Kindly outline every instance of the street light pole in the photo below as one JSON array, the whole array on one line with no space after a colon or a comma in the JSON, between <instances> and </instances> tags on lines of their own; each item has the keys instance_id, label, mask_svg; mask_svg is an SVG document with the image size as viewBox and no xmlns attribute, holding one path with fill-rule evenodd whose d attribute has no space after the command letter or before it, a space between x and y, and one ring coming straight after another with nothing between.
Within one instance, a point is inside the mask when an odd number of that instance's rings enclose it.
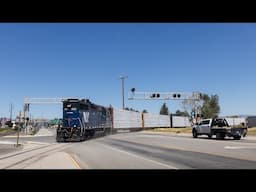
<instances>
[{"instance_id":1,"label":"street light pole","mask_svg":"<svg viewBox=\"0 0 256 192\"><path fill-rule=\"evenodd\" d=\"M124 79L129 77L127 76L120 76L120 78L122 81L122 97L123 105L123 109L125 109L124 98Z\"/></svg>"}]
</instances>

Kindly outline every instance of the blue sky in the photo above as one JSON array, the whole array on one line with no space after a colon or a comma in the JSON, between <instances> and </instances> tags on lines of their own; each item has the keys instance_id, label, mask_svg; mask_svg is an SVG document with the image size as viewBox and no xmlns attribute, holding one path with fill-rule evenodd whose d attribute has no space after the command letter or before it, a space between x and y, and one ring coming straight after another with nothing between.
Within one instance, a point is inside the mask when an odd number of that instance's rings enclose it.
<instances>
[{"instance_id":1,"label":"blue sky","mask_svg":"<svg viewBox=\"0 0 256 192\"><path fill-rule=\"evenodd\" d=\"M14 117L23 107L24 97L88 97L95 103L107 106L111 105L117 108L122 108L121 82L119 78L120 75L127 75L129 79L125 79L126 106L142 111L144 108L153 113L159 113L160 108L164 101L149 101L127 100L127 94L131 88L135 87L137 91L150 91L171 92L175 91L188 92L199 91L210 95L215 94L219 95L221 110L221 115L251 114L256 116L256 92L255 88L256 76L256 24L250 23L162 23L8 23L0 23L0 53L1 73L0 116L9 116L9 106L12 102L14 106ZM47 117L51 118L61 116L61 105L31 105L31 112L33 117ZM182 109L181 102L170 100L165 101L171 112Z\"/></svg>"}]
</instances>

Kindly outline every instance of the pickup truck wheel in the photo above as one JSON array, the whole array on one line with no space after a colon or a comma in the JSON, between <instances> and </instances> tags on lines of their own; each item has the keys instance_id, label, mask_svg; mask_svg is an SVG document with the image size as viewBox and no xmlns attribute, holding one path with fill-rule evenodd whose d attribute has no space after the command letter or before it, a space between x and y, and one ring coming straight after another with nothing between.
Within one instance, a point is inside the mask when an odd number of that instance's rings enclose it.
<instances>
[{"instance_id":1,"label":"pickup truck wheel","mask_svg":"<svg viewBox=\"0 0 256 192\"><path fill-rule=\"evenodd\" d=\"M221 139L222 141L225 137L225 134L223 133L216 133L216 139Z\"/></svg>"},{"instance_id":2,"label":"pickup truck wheel","mask_svg":"<svg viewBox=\"0 0 256 192\"><path fill-rule=\"evenodd\" d=\"M198 135L196 130L194 129L193 128L192 135L193 133L193 138L197 138Z\"/></svg>"},{"instance_id":3,"label":"pickup truck wheel","mask_svg":"<svg viewBox=\"0 0 256 192\"><path fill-rule=\"evenodd\" d=\"M212 139L210 138L212 138L212 134L208 134L208 138Z\"/></svg>"},{"instance_id":4,"label":"pickup truck wheel","mask_svg":"<svg viewBox=\"0 0 256 192\"><path fill-rule=\"evenodd\" d=\"M234 136L234 140L240 140L241 138L241 136Z\"/></svg>"}]
</instances>

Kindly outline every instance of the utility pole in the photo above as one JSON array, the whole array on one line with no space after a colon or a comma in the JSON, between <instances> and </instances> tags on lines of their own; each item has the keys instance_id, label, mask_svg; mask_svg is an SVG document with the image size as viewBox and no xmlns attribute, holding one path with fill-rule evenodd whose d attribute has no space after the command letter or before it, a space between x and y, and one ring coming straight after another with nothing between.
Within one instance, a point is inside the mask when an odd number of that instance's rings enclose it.
<instances>
[{"instance_id":1,"label":"utility pole","mask_svg":"<svg viewBox=\"0 0 256 192\"><path fill-rule=\"evenodd\" d=\"M10 104L9 110L10 114L10 121L12 121L12 116L13 106L11 102Z\"/></svg>"},{"instance_id":2,"label":"utility pole","mask_svg":"<svg viewBox=\"0 0 256 192\"><path fill-rule=\"evenodd\" d=\"M124 79L129 77L127 76L120 76L120 78L122 81L122 99L123 109L125 109L124 98Z\"/></svg>"}]
</instances>

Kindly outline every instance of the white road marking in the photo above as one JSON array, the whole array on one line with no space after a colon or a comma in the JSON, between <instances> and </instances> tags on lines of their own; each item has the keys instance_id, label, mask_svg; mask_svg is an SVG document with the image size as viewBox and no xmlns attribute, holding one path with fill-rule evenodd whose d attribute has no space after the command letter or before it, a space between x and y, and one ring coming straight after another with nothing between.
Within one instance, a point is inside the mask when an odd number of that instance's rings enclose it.
<instances>
[{"instance_id":1,"label":"white road marking","mask_svg":"<svg viewBox=\"0 0 256 192\"><path fill-rule=\"evenodd\" d=\"M16 144L16 142L8 141L0 141L0 144Z\"/></svg>"},{"instance_id":2,"label":"white road marking","mask_svg":"<svg viewBox=\"0 0 256 192\"><path fill-rule=\"evenodd\" d=\"M26 137L30 138L28 137L34 137L34 135L19 135L19 138L28 138ZM2 136L5 138L17 138L17 135L12 135L10 136Z\"/></svg>"},{"instance_id":3,"label":"white road marking","mask_svg":"<svg viewBox=\"0 0 256 192\"><path fill-rule=\"evenodd\" d=\"M49 135L44 134L46 135L21 135L18 137L23 138L29 138L40 137L44 137L49 136L47 137L52 136L54 135L47 134ZM17 138L17 134L16 136L2 136L5 138Z\"/></svg>"},{"instance_id":4,"label":"white road marking","mask_svg":"<svg viewBox=\"0 0 256 192\"><path fill-rule=\"evenodd\" d=\"M48 144L57 144L55 143L41 142L31 141L27 141L24 143L31 144L40 144L38 145L43 144L41 145Z\"/></svg>"},{"instance_id":5,"label":"white road marking","mask_svg":"<svg viewBox=\"0 0 256 192\"><path fill-rule=\"evenodd\" d=\"M225 146L224 149L256 149L256 146Z\"/></svg>"},{"instance_id":6,"label":"white road marking","mask_svg":"<svg viewBox=\"0 0 256 192\"><path fill-rule=\"evenodd\" d=\"M172 166L162 163L160 163L160 162L149 159L136 155L135 154L120 150L119 149L104 145L104 147L106 147L112 149L112 150L127 154L131 156L135 156L134 157L142 159L153 163L158 164L162 166L166 167L170 169L179 169L176 167Z\"/></svg>"},{"instance_id":7,"label":"white road marking","mask_svg":"<svg viewBox=\"0 0 256 192\"><path fill-rule=\"evenodd\" d=\"M118 133L126 133L130 132L130 130L117 130Z\"/></svg>"}]
</instances>

